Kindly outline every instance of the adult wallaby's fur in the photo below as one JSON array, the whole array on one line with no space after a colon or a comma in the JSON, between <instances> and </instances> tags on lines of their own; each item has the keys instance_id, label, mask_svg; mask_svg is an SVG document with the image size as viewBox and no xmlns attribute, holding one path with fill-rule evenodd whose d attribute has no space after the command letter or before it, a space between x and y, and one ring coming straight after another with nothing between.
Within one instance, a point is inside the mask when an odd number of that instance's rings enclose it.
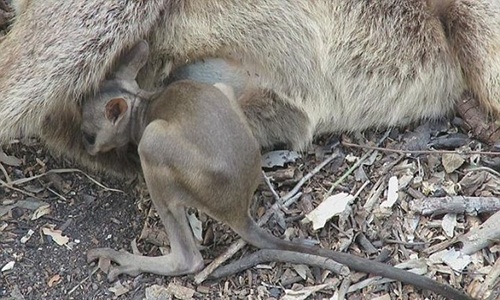
<instances>
[{"instance_id":1,"label":"adult wallaby's fur","mask_svg":"<svg viewBox=\"0 0 500 300\"><path fill-rule=\"evenodd\" d=\"M141 41L126 55L110 79L104 82L96 96L85 101L82 108L83 120L82 127L85 148L92 156L130 143L137 146L144 175L153 203L166 228L170 241L171 253L158 257L146 257L117 251L107 248L89 250L88 260L104 258L120 264L108 273L108 278L112 280L122 273L137 275L144 272L170 276L194 273L203 267L203 260L194 240L184 209L189 206L194 207L227 224L252 245L262 248L294 251L327 257L342 263L353 269L394 279L436 292L451 299L469 299L463 293L424 277L378 262L372 261L352 255L299 244L279 239L258 227L249 214L249 208L261 176L260 164L261 159L259 146L247 123L240 106L230 88L224 85L220 86L220 90L210 85L193 81L178 81L171 84L162 92L150 93L140 89L136 81L137 73L148 57L148 44Z\"/></svg>"},{"instance_id":2,"label":"adult wallaby's fur","mask_svg":"<svg viewBox=\"0 0 500 300\"><path fill-rule=\"evenodd\" d=\"M128 164L137 154L129 155L126 149L120 149L120 155L104 154L92 158L84 152L79 131L81 116L78 100L94 92L121 54L143 37L151 44L152 54L146 68L140 73L139 82L148 89L160 84L173 61L173 68L206 57L223 58L247 71L249 83L257 88L240 100L253 132L262 147L282 142L300 149L310 142L314 134L333 131L358 130L373 126L395 125L423 118L434 118L450 112L465 90L470 90L479 100L483 108L497 118L500 111L500 0L450 0L443 4L441 0L382 0L378 1L344 0L291 1L277 0L209 0L203 1L175 0L125 1L112 0L68 1L45 0L29 2L0 47L0 142L19 135L40 135L52 148L95 166L118 171L129 170L138 163Z\"/></svg>"}]
</instances>

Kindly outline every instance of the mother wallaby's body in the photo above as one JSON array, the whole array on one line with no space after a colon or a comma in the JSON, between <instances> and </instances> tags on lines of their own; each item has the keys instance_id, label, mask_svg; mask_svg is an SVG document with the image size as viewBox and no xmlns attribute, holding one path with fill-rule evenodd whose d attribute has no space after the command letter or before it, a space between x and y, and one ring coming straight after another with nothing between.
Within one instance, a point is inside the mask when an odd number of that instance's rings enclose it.
<instances>
[{"instance_id":1,"label":"mother wallaby's body","mask_svg":"<svg viewBox=\"0 0 500 300\"><path fill-rule=\"evenodd\" d=\"M53 148L91 164L112 169L131 169L128 165L116 163L116 158L106 155L90 159L82 148L79 130L81 114L77 100L94 90L104 78L119 55L138 40L145 37L151 45L151 58L139 77L140 84L148 89L161 84L171 69L199 59L214 57L229 61L246 83L246 89L240 101L255 136L262 146L285 142L295 148L302 148L310 142L314 134L400 124L420 119L437 117L450 112L465 90L471 91L485 110L497 116L500 110L500 1L486 1L458 0L454 1L390 0L373 1L347 0L290 1L278 0L245 1L239 0L175 1L171 0L131 1L64 1L48 0L29 3L0 48L0 139L4 141L21 133L39 135ZM130 156L119 156L120 161Z\"/></svg>"}]
</instances>

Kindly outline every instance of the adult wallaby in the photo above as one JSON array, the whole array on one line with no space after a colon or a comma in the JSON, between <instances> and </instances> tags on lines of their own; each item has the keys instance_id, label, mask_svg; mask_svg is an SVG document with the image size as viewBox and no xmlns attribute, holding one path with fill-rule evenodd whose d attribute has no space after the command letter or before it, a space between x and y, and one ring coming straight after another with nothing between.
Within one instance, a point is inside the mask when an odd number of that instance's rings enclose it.
<instances>
[{"instance_id":1,"label":"adult wallaby","mask_svg":"<svg viewBox=\"0 0 500 300\"><path fill-rule=\"evenodd\" d=\"M92 156L131 143L138 148L143 173L154 205L168 233L171 249L169 254L157 257L147 257L105 248L88 250L88 260L104 258L119 263L108 272L108 279L114 280L120 274L138 275L143 272L172 276L195 273L203 267L203 259L194 239L185 212L185 207L194 207L227 224L252 245L262 248L293 251L328 257L356 270L395 279L442 295L452 299L469 299L465 294L425 277L378 262L373 261L350 254L308 246L280 239L261 229L249 215L249 208L261 176L261 159L259 146L230 87L222 86L219 90L211 85L189 80L181 80L168 85L162 92L152 93L142 90L136 82L137 73L146 61L149 51L147 42L141 41L123 58L111 78L102 84L96 96L84 102L82 129L85 148Z\"/></svg>"},{"instance_id":2,"label":"adult wallaby","mask_svg":"<svg viewBox=\"0 0 500 300\"><path fill-rule=\"evenodd\" d=\"M121 148L118 155L108 153L92 157L84 151L79 130L81 121L80 101L93 93L120 56L139 40L145 38L151 45L151 57L139 77L140 84L147 89L160 85L171 69L204 58L221 58L244 70L250 86L255 88L239 102L261 147L283 142L298 150L306 146L317 133L360 130L370 127L397 125L424 118L433 118L449 113L465 91L470 91L479 101L484 110L497 117L500 111L500 1L482 0L389 0L373 1L351 0L286 1L282 0L216 0L198 1L180 0L120 1L116 0L68 1L29 1L0 47L0 142L21 135L39 135L51 148L92 166L111 171L136 171L138 164L129 164L137 157L136 153Z\"/></svg>"}]
</instances>

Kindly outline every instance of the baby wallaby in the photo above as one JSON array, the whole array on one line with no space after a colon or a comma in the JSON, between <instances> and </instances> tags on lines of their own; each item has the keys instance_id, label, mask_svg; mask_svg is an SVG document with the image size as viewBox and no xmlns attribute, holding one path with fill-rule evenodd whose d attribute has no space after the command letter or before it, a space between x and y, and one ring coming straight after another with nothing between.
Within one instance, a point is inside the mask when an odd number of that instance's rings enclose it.
<instances>
[{"instance_id":1,"label":"baby wallaby","mask_svg":"<svg viewBox=\"0 0 500 300\"><path fill-rule=\"evenodd\" d=\"M469 299L463 293L424 277L380 263L348 254L303 245L282 240L259 228L249 214L249 207L260 178L260 149L230 88L223 85L211 85L187 80L183 80L172 83L159 93L149 93L141 90L136 82L136 75L148 58L148 43L141 41L122 60L112 79L105 82L96 97L83 103L83 119L82 128L85 146L88 152L93 155L132 143L137 145L144 177L154 205L168 233L172 250L169 254L158 257L144 257L107 248L93 249L88 252L88 261L100 258L110 259L119 265L109 270L108 277L111 281L123 273L135 276L143 272L172 276L193 273L203 268L203 259L197 247L185 213L185 207L194 207L227 224L245 240L256 247L295 251L331 258L356 270L394 279L456 299Z\"/></svg>"}]
</instances>

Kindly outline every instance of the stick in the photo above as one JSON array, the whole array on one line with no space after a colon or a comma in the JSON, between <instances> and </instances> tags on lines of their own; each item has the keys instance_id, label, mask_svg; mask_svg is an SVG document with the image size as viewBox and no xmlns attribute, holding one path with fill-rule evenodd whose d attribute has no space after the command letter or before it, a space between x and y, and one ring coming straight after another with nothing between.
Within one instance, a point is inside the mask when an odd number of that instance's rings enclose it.
<instances>
[{"instance_id":1,"label":"stick","mask_svg":"<svg viewBox=\"0 0 500 300\"><path fill-rule=\"evenodd\" d=\"M500 239L500 210L499 210L485 221L481 226L470 231L457 239L462 242L462 248L460 252L465 254L470 255L478 251Z\"/></svg>"},{"instance_id":2,"label":"stick","mask_svg":"<svg viewBox=\"0 0 500 300\"><path fill-rule=\"evenodd\" d=\"M338 157L338 152L334 152L334 153L316 167L299 181L292 190L288 193L282 198L282 202L285 202L296 194L302 186L316 174L324 167L337 157Z\"/></svg>"},{"instance_id":3,"label":"stick","mask_svg":"<svg viewBox=\"0 0 500 300\"><path fill-rule=\"evenodd\" d=\"M366 153L350 168L336 181L334 182L328 191L324 196L324 199L328 198L332 193L335 188L341 183L352 173L372 154L374 150L371 150ZM383 142L389 135L391 131L387 130L383 137L381 138L377 144L377 146L383 143Z\"/></svg>"},{"instance_id":4,"label":"stick","mask_svg":"<svg viewBox=\"0 0 500 300\"><path fill-rule=\"evenodd\" d=\"M422 215L438 215L450 213L465 213L471 215L475 215L486 212L495 212L500 210L500 198L494 197L479 197L457 196L450 196L446 197L428 197L420 199L416 199L410 202L410 209L413 211Z\"/></svg>"},{"instance_id":5,"label":"stick","mask_svg":"<svg viewBox=\"0 0 500 300\"><path fill-rule=\"evenodd\" d=\"M387 148L374 146L364 145L360 145L347 142L342 142L342 145L347 147L367 149L380 151L385 152L397 153L405 155L412 154L460 154L473 155L475 154L491 156L500 156L500 152L476 151L468 151L446 150L403 150Z\"/></svg>"},{"instance_id":6,"label":"stick","mask_svg":"<svg viewBox=\"0 0 500 300\"><path fill-rule=\"evenodd\" d=\"M89 175L82 171L78 169L52 169L42 174L36 175L26 178L19 179L17 180L11 181L8 187L12 189L12 186L22 184L27 182L32 181L52 173L58 174L63 173L80 173L87 177L90 180L95 184L104 189L108 191L111 191L124 193L123 191L116 189L110 188L100 183Z\"/></svg>"}]
</instances>

